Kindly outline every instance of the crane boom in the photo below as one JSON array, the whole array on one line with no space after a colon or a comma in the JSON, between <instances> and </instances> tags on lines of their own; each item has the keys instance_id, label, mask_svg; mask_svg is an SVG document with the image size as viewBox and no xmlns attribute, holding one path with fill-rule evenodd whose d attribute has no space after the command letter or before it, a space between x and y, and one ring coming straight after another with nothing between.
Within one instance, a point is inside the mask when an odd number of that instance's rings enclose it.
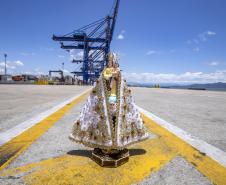
<instances>
[{"instance_id":1,"label":"crane boom","mask_svg":"<svg viewBox=\"0 0 226 185\"><path fill-rule=\"evenodd\" d=\"M116 22L117 18L120 0L114 0L114 9L112 15L108 15L104 18L87 25L68 34L60 36L53 35L52 39L55 41L60 41L62 49L71 50L78 49L83 50L83 59L74 59L72 63L82 63L81 71L76 71L72 72L72 73L83 77L83 81L86 85L90 80L90 82L96 80L99 76L101 72L107 64L107 55L110 50L110 45L112 40ZM70 44L64 44L65 42Z\"/></svg>"},{"instance_id":2,"label":"crane boom","mask_svg":"<svg viewBox=\"0 0 226 185\"><path fill-rule=\"evenodd\" d=\"M111 32L110 36L111 35L110 41L111 39L112 41L115 26L116 21L119 7L120 0L116 0L114 11L112 18Z\"/></svg>"}]
</instances>

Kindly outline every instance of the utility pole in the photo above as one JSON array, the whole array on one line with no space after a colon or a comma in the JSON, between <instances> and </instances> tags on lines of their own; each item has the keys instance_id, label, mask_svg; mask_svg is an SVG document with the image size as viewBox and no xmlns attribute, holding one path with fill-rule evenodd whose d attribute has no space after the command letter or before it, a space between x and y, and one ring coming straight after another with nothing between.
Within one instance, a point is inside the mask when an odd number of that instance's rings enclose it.
<instances>
[{"instance_id":1,"label":"utility pole","mask_svg":"<svg viewBox=\"0 0 226 185\"><path fill-rule=\"evenodd\" d=\"M7 75L7 66L6 62L7 54L6 53L4 54L5 60L5 75Z\"/></svg>"}]
</instances>

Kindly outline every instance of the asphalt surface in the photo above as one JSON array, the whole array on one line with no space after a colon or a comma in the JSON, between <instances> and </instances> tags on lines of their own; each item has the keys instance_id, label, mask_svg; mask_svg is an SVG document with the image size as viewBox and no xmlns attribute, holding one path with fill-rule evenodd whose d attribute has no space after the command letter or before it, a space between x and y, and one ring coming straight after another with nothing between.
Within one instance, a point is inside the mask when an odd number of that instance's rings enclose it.
<instances>
[{"instance_id":1,"label":"asphalt surface","mask_svg":"<svg viewBox=\"0 0 226 185\"><path fill-rule=\"evenodd\" d=\"M141 107L147 110L199 138L223 150L226 150L226 114L224 113L226 109L226 93L222 92L180 90L162 89L132 88L132 92L136 103ZM31 86L23 87L19 86L15 87L11 86L6 88L0 95L1 100L6 104L1 106L1 110L6 109L9 113L13 115L13 118L4 117L2 111L0 116L1 126L6 121L12 126L17 124L17 120L27 119L38 113L47 109L54 105L79 93L89 87L79 87L75 86L71 87L47 86ZM67 137L71 131L74 120L78 117L84 101L74 107L61 119L35 142L6 169L9 169L62 156L63 155L70 155L85 156L89 155L84 151L91 150L79 144L72 143ZM164 166L158 171L145 178L137 184L146 185L167 184L171 185L188 184L199 184L206 185L212 183L196 169L193 165L189 163L181 157L178 156ZM17 176L0 177L0 184L25 184L22 178L28 174L22 173ZM18 103L24 105L23 111L19 111L15 108L11 111L10 107L21 107ZM150 133L150 139L157 137ZM11 99L9 106L6 99ZM2 128L7 131L7 125ZM42 107L35 109L32 107ZM13 91L17 88L17 92Z\"/></svg>"},{"instance_id":2,"label":"asphalt surface","mask_svg":"<svg viewBox=\"0 0 226 185\"><path fill-rule=\"evenodd\" d=\"M137 184L138 185L208 185L212 184L207 178L203 176L190 164L187 161L180 157L177 157L174 159L161 169L157 172L144 179L143 181Z\"/></svg>"},{"instance_id":3,"label":"asphalt surface","mask_svg":"<svg viewBox=\"0 0 226 185\"><path fill-rule=\"evenodd\" d=\"M141 107L163 119L182 129L191 134L224 151L226 151L226 113L225 115L226 107L226 92L210 91L187 90L165 89L141 88L131 88L136 103Z\"/></svg>"},{"instance_id":4,"label":"asphalt surface","mask_svg":"<svg viewBox=\"0 0 226 185\"><path fill-rule=\"evenodd\" d=\"M3 132L32 117L46 110L51 108L56 105L74 96L79 94L90 87L86 86L60 86L62 85L57 86L37 85L5 85L1 84L0 87L0 132Z\"/></svg>"}]
</instances>

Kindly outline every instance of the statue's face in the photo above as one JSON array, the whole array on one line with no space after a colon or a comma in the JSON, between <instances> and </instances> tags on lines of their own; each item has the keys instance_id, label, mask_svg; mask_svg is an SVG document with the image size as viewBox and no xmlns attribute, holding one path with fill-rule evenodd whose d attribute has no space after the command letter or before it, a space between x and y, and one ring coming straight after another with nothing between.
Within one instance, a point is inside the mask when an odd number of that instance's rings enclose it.
<instances>
[{"instance_id":1,"label":"statue's face","mask_svg":"<svg viewBox=\"0 0 226 185\"><path fill-rule=\"evenodd\" d=\"M113 55L110 55L108 58L108 67L113 67Z\"/></svg>"},{"instance_id":2,"label":"statue's face","mask_svg":"<svg viewBox=\"0 0 226 185\"><path fill-rule=\"evenodd\" d=\"M112 67L117 68L119 67L119 64L118 63L114 63L114 66Z\"/></svg>"}]
</instances>

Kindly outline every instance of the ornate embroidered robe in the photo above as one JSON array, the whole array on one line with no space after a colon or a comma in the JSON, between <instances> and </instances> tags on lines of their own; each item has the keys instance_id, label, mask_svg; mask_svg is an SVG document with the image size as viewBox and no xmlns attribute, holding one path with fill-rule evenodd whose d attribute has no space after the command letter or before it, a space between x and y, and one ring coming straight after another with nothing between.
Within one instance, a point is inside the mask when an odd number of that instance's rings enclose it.
<instances>
[{"instance_id":1,"label":"ornate embroidered robe","mask_svg":"<svg viewBox=\"0 0 226 185\"><path fill-rule=\"evenodd\" d=\"M108 87L109 83L109 78L104 76L106 72L107 67L102 73L100 77L97 81L81 112L79 119L74 123L72 134L70 135L70 139L77 142L81 143L88 147L104 149L118 149L118 150L126 148L129 145L142 140L146 139L148 135L144 126L143 121L136 107L129 88L127 86L125 81L122 77L120 71L116 81L114 81L113 86L109 91ZM112 103L111 101L112 88L115 88L116 94L116 102ZM112 111L112 106L115 107L115 111L113 115Z\"/></svg>"}]
</instances>

